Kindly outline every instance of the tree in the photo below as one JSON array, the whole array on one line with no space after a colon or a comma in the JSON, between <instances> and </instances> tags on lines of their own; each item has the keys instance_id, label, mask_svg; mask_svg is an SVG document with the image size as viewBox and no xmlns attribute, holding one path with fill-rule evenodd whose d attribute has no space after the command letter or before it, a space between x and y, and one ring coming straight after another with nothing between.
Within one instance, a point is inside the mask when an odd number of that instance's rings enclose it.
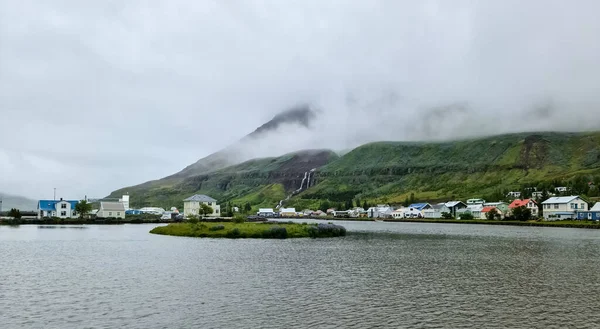
<instances>
[{"instance_id":1,"label":"tree","mask_svg":"<svg viewBox=\"0 0 600 329\"><path fill-rule=\"evenodd\" d=\"M486 218L489 220L496 220L500 219L501 215L500 214L496 208L491 208L486 214Z\"/></svg>"},{"instance_id":2,"label":"tree","mask_svg":"<svg viewBox=\"0 0 600 329\"><path fill-rule=\"evenodd\" d=\"M200 206L199 213L201 216L205 216L213 213L213 208L211 207L206 204L201 204Z\"/></svg>"},{"instance_id":3,"label":"tree","mask_svg":"<svg viewBox=\"0 0 600 329\"><path fill-rule=\"evenodd\" d=\"M405 207L408 207L410 205L410 201L408 197L406 197L403 203L404 208Z\"/></svg>"},{"instance_id":4,"label":"tree","mask_svg":"<svg viewBox=\"0 0 600 329\"><path fill-rule=\"evenodd\" d=\"M441 215L442 218L445 219L450 219L454 218L451 216L453 215L447 212L442 212Z\"/></svg>"},{"instance_id":5,"label":"tree","mask_svg":"<svg viewBox=\"0 0 600 329\"><path fill-rule=\"evenodd\" d=\"M8 216L13 218L16 219L21 219L22 216L19 209L13 208L8 212Z\"/></svg>"},{"instance_id":6,"label":"tree","mask_svg":"<svg viewBox=\"0 0 600 329\"><path fill-rule=\"evenodd\" d=\"M413 204L415 202L415 198L414 193L411 192L409 202L409 204Z\"/></svg>"},{"instance_id":7,"label":"tree","mask_svg":"<svg viewBox=\"0 0 600 329\"><path fill-rule=\"evenodd\" d=\"M474 218L474 217L470 212L467 212L460 214L459 217L461 220L473 220Z\"/></svg>"},{"instance_id":8,"label":"tree","mask_svg":"<svg viewBox=\"0 0 600 329\"><path fill-rule=\"evenodd\" d=\"M252 208L249 202L246 202L244 206L244 212L248 213L250 212Z\"/></svg>"},{"instance_id":9,"label":"tree","mask_svg":"<svg viewBox=\"0 0 600 329\"><path fill-rule=\"evenodd\" d=\"M75 211L79 214L79 218L83 219L85 215L89 213L92 209L92 205L85 200L80 200L75 207Z\"/></svg>"},{"instance_id":10,"label":"tree","mask_svg":"<svg viewBox=\"0 0 600 329\"><path fill-rule=\"evenodd\" d=\"M514 208L512 212L513 216L516 220L522 221L526 221L530 219L531 219L532 213L531 215L531 210L524 206L519 206L521 207Z\"/></svg>"},{"instance_id":11,"label":"tree","mask_svg":"<svg viewBox=\"0 0 600 329\"><path fill-rule=\"evenodd\" d=\"M187 221L192 224L197 224L199 220L197 216L195 215L188 215L187 217Z\"/></svg>"},{"instance_id":12,"label":"tree","mask_svg":"<svg viewBox=\"0 0 600 329\"><path fill-rule=\"evenodd\" d=\"M330 202L327 200L326 200L320 203L319 211L320 210L322 211L325 212L330 208L331 208Z\"/></svg>"},{"instance_id":13,"label":"tree","mask_svg":"<svg viewBox=\"0 0 600 329\"><path fill-rule=\"evenodd\" d=\"M364 210L368 210L369 206L369 205L366 200L362 202L364 203L363 204L362 206Z\"/></svg>"},{"instance_id":14,"label":"tree","mask_svg":"<svg viewBox=\"0 0 600 329\"><path fill-rule=\"evenodd\" d=\"M536 200L538 208L538 213L541 218L543 215L543 206L542 202L546 201L549 197L548 193L546 189L545 188L542 192L542 193L541 197Z\"/></svg>"}]
</instances>

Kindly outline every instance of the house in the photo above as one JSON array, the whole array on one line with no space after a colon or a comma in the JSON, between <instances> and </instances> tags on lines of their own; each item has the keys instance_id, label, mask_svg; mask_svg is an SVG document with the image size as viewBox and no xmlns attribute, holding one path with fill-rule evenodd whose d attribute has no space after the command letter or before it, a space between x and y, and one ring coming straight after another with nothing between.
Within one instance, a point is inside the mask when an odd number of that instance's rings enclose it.
<instances>
[{"instance_id":1,"label":"house","mask_svg":"<svg viewBox=\"0 0 600 329\"><path fill-rule=\"evenodd\" d=\"M487 201L483 199L468 199L466 203L467 203L467 205L483 204Z\"/></svg>"},{"instance_id":2,"label":"house","mask_svg":"<svg viewBox=\"0 0 600 329\"><path fill-rule=\"evenodd\" d=\"M578 196L565 196L561 197L554 197L550 198L543 202L542 201L544 220L556 220L573 219L578 217L577 214L580 211L588 211L587 203Z\"/></svg>"},{"instance_id":3,"label":"house","mask_svg":"<svg viewBox=\"0 0 600 329\"><path fill-rule=\"evenodd\" d=\"M504 202L487 202L483 204L484 208L486 206L490 206L495 207L504 215L506 215L509 211L509 204L508 204Z\"/></svg>"},{"instance_id":4,"label":"house","mask_svg":"<svg viewBox=\"0 0 600 329\"><path fill-rule=\"evenodd\" d=\"M281 208L280 211L280 216L283 217L296 217L297 215L295 208Z\"/></svg>"},{"instance_id":5,"label":"house","mask_svg":"<svg viewBox=\"0 0 600 329\"><path fill-rule=\"evenodd\" d=\"M467 213L471 214L474 218L480 218L481 212L484 207L482 204L469 204L464 208L458 209L456 212L456 218L460 218L460 215Z\"/></svg>"},{"instance_id":6,"label":"house","mask_svg":"<svg viewBox=\"0 0 600 329\"><path fill-rule=\"evenodd\" d=\"M375 207L371 207L367 210L367 214L369 218L388 218L392 217L392 213L394 209L388 205L378 205Z\"/></svg>"},{"instance_id":7,"label":"house","mask_svg":"<svg viewBox=\"0 0 600 329\"><path fill-rule=\"evenodd\" d=\"M326 213L320 210L317 210L314 214L314 216L322 217L326 217L327 215Z\"/></svg>"},{"instance_id":8,"label":"house","mask_svg":"<svg viewBox=\"0 0 600 329\"><path fill-rule=\"evenodd\" d=\"M363 217L367 217L367 211L363 209L365 208L360 207L356 207L350 210L349 209L349 213L350 217L355 218Z\"/></svg>"},{"instance_id":9,"label":"house","mask_svg":"<svg viewBox=\"0 0 600 329\"><path fill-rule=\"evenodd\" d=\"M502 218L502 212L498 209L496 207L490 206L486 206L485 208L484 206L480 213L480 216L475 218L485 219L489 218L487 217L489 212L494 211L501 217L497 218L500 219Z\"/></svg>"},{"instance_id":10,"label":"house","mask_svg":"<svg viewBox=\"0 0 600 329\"><path fill-rule=\"evenodd\" d=\"M350 218L350 216L349 211L334 211L333 216L337 218Z\"/></svg>"},{"instance_id":11,"label":"house","mask_svg":"<svg viewBox=\"0 0 600 329\"><path fill-rule=\"evenodd\" d=\"M275 217L275 213L273 209L274 208L259 208L259 211L257 212L257 216L264 217Z\"/></svg>"},{"instance_id":12,"label":"house","mask_svg":"<svg viewBox=\"0 0 600 329\"><path fill-rule=\"evenodd\" d=\"M457 212L459 210L467 207L467 205L461 201L448 201L450 202L446 202L445 205L448 209L450 214L452 215L452 217L456 218Z\"/></svg>"},{"instance_id":13,"label":"house","mask_svg":"<svg viewBox=\"0 0 600 329\"><path fill-rule=\"evenodd\" d=\"M327 209L326 213L327 215L332 214L333 214L335 210L334 208L331 208Z\"/></svg>"},{"instance_id":14,"label":"house","mask_svg":"<svg viewBox=\"0 0 600 329\"><path fill-rule=\"evenodd\" d=\"M539 209L537 203L534 199L527 199L519 200L521 199L516 199L509 205L509 209L511 213L513 209L520 207L525 207L531 211L532 217L538 217L539 211Z\"/></svg>"},{"instance_id":15,"label":"house","mask_svg":"<svg viewBox=\"0 0 600 329\"><path fill-rule=\"evenodd\" d=\"M568 187L561 186L563 187L555 187L555 192L559 193L563 193L568 191L569 190Z\"/></svg>"},{"instance_id":16,"label":"house","mask_svg":"<svg viewBox=\"0 0 600 329\"><path fill-rule=\"evenodd\" d=\"M424 218L428 218L433 219L442 217L442 213L450 213L450 211L445 205L445 203L441 203L432 205L430 209L425 209L422 211L424 216Z\"/></svg>"},{"instance_id":17,"label":"house","mask_svg":"<svg viewBox=\"0 0 600 329\"><path fill-rule=\"evenodd\" d=\"M126 214L126 210L122 202L100 202L100 206L96 214L96 218L115 218L124 219Z\"/></svg>"},{"instance_id":18,"label":"house","mask_svg":"<svg viewBox=\"0 0 600 329\"><path fill-rule=\"evenodd\" d=\"M309 209L306 209L302 211L303 215L306 216L310 217L311 216L314 214L314 211Z\"/></svg>"},{"instance_id":19,"label":"house","mask_svg":"<svg viewBox=\"0 0 600 329\"><path fill-rule=\"evenodd\" d=\"M38 219L51 217L66 218L77 218L78 214L76 212L75 208L79 201L73 200L63 200L62 198L59 200L38 200L37 213L38 211L37 217Z\"/></svg>"},{"instance_id":20,"label":"house","mask_svg":"<svg viewBox=\"0 0 600 329\"><path fill-rule=\"evenodd\" d=\"M195 216L200 215L201 204L207 205L211 207L213 211L211 214L205 214L205 216L212 217L216 217L220 216L220 205L218 205L216 200L206 195L197 194L190 197L184 200L184 217L191 216Z\"/></svg>"},{"instance_id":21,"label":"house","mask_svg":"<svg viewBox=\"0 0 600 329\"><path fill-rule=\"evenodd\" d=\"M521 192L517 191L510 191L512 192L508 192L507 197L509 198L516 199L521 197Z\"/></svg>"},{"instance_id":22,"label":"house","mask_svg":"<svg viewBox=\"0 0 600 329\"><path fill-rule=\"evenodd\" d=\"M422 211L425 209L430 209L433 207L428 203L416 203L409 205L409 208L414 208L420 211Z\"/></svg>"},{"instance_id":23,"label":"house","mask_svg":"<svg viewBox=\"0 0 600 329\"><path fill-rule=\"evenodd\" d=\"M408 206L410 207L401 208L397 209L396 210L392 212L391 216L396 219L401 218L423 218L423 214L422 213L419 209L412 207Z\"/></svg>"}]
</instances>

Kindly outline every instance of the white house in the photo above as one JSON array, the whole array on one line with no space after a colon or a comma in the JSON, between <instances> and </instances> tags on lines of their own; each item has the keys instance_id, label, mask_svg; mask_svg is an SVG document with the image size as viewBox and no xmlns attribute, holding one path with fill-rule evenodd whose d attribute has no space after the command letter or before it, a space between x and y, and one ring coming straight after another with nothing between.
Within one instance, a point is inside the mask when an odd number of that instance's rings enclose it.
<instances>
[{"instance_id":1,"label":"white house","mask_svg":"<svg viewBox=\"0 0 600 329\"><path fill-rule=\"evenodd\" d=\"M555 192L559 193L563 193L568 191L569 190L568 187L561 186L563 187L555 187Z\"/></svg>"},{"instance_id":2,"label":"white house","mask_svg":"<svg viewBox=\"0 0 600 329\"><path fill-rule=\"evenodd\" d=\"M273 208L259 208L259 211L257 212L257 216L266 217L273 217L275 216L275 212L274 212Z\"/></svg>"},{"instance_id":3,"label":"white house","mask_svg":"<svg viewBox=\"0 0 600 329\"><path fill-rule=\"evenodd\" d=\"M39 200L37 209L38 213L37 217L40 219L49 217L68 218L77 218L78 215L75 208L79 201L73 200L63 200L62 198L59 200Z\"/></svg>"},{"instance_id":4,"label":"white house","mask_svg":"<svg viewBox=\"0 0 600 329\"><path fill-rule=\"evenodd\" d=\"M280 216L285 217L293 217L297 216L296 209L294 208L281 208L280 211Z\"/></svg>"},{"instance_id":5,"label":"white house","mask_svg":"<svg viewBox=\"0 0 600 329\"><path fill-rule=\"evenodd\" d=\"M213 211L211 214L207 214L204 216L212 217L216 217L220 216L220 205L217 204L217 200L205 195L201 195L197 194L188 198L184 200L184 216L196 216L200 214L201 203L207 205L211 207Z\"/></svg>"},{"instance_id":6,"label":"white house","mask_svg":"<svg viewBox=\"0 0 600 329\"><path fill-rule=\"evenodd\" d=\"M454 217L455 217L456 219L458 210L462 209L467 207L467 205L461 201L448 201L450 202L446 202L445 205L448 209L450 214Z\"/></svg>"},{"instance_id":7,"label":"white house","mask_svg":"<svg viewBox=\"0 0 600 329\"><path fill-rule=\"evenodd\" d=\"M486 203L486 200L482 199L468 199L466 203L468 204L466 205L473 205L482 204Z\"/></svg>"},{"instance_id":8,"label":"white house","mask_svg":"<svg viewBox=\"0 0 600 329\"><path fill-rule=\"evenodd\" d=\"M553 197L548 199L542 203L543 214L545 220L557 220L572 219L577 218L577 211L587 211L588 209L587 203L578 196L565 196L563 197Z\"/></svg>"},{"instance_id":9,"label":"white house","mask_svg":"<svg viewBox=\"0 0 600 329\"><path fill-rule=\"evenodd\" d=\"M472 203L466 206L466 208L458 209L456 212L456 217L459 218L461 214L468 213L469 213L475 218L480 218L481 212L484 207L483 204L479 203Z\"/></svg>"},{"instance_id":10,"label":"white house","mask_svg":"<svg viewBox=\"0 0 600 329\"><path fill-rule=\"evenodd\" d=\"M121 202L100 202L100 206L96 215L97 218L114 218L125 219L125 205Z\"/></svg>"},{"instance_id":11,"label":"white house","mask_svg":"<svg viewBox=\"0 0 600 329\"><path fill-rule=\"evenodd\" d=\"M511 198L516 199L521 197L521 192L517 191L512 191L507 194L508 199L509 198Z\"/></svg>"},{"instance_id":12,"label":"white house","mask_svg":"<svg viewBox=\"0 0 600 329\"><path fill-rule=\"evenodd\" d=\"M158 215L162 215L165 211L165 209L156 207L144 207L140 209L139 208L140 213L144 213Z\"/></svg>"},{"instance_id":13,"label":"white house","mask_svg":"<svg viewBox=\"0 0 600 329\"><path fill-rule=\"evenodd\" d=\"M399 208L392 212L392 217L397 219L404 218L423 218L423 216L422 211L416 208L412 207L405 207L403 208Z\"/></svg>"},{"instance_id":14,"label":"white house","mask_svg":"<svg viewBox=\"0 0 600 329\"><path fill-rule=\"evenodd\" d=\"M392 213L394 209L388 205L378 205L375 207L371 207L367 210L367 214L369 218L388 218L392 217Z\"/></svg>"},{"instance_id":15,"label":"white house","mask_svg":"<svg viewBox=\"0 0 600 329\"><path fill-rule=\"evenodd\" d=\"M431 208L422 210L425 219L426 218L433 218L433 219L442 217L442 213L450 213L450 208L446 207L445 203L438 203L440 204L435 204L431 205Z\"/></svg>"}]
</instances>

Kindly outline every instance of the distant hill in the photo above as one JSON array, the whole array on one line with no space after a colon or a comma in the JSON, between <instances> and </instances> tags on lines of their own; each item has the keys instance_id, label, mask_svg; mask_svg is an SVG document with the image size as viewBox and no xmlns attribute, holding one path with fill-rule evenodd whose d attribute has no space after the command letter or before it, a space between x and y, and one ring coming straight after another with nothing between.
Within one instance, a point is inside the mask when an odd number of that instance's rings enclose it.
<instances>
[{"instance_id":1,"label":"distant hill","mask_svg":"<svg viewBox=\"0 0 600 329\"><path fill-rule=\"evenodd\" d=\"M184 199L194 194L207 194L223 203L230 202L240 205L248 201L254 206L274 207L277 203L302 185L306 188L309 182L305 178L312 169L318 168L339 158L334 152L327 150L308 150L288 154L278 157L257 159L248 161L204 174L194 176L179 180L165 180L153 186L143 185L121 189L112 193L110 197L117 197L128 191L131 198L131 204L136 207L157 206L168 208L173 206L181 208Z\"/></svg>"},{"instance_id":2,"label":"distant hill","mask_svg":"<svg viewBox=\"0 0 600 329\"><path fill-rule=\"evenodd\" d=\"M37 209L37 201L33 200L23 197L0 193L0 197L2 200L2 210L7 211L12 208L16 208L22 211L29 211Z\"/></svg>"},{"instance_id":3,"label":"distant hill","mask_svg":"<svg viewBox=\"0 0 600 329\"><path fill-rule=\"evenodd\" d=\"M450 142L430 143L382 142L366 144L355 149L318 170L315 175L315 186L295 197L291 203L301 206L316 206L321 200L342 201L357 199L396 203L402 202L412 193L417 200L446 200L458 198L482 197L501 198L503 190L519 190L525 186L550 186L558 184L575 184L586 185L590 182L600 183L600 132L590 133L521 133ZM584 185L580 190L587 191Z\"/></svg>"}]
</instances>

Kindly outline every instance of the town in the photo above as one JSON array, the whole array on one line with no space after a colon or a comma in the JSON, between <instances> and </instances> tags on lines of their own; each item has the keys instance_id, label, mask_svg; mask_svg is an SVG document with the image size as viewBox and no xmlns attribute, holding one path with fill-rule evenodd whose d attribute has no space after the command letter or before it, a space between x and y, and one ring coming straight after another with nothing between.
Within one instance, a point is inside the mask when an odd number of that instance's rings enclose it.
<instances>
[{"instance_id":1,"label":"town","mask_svg":"<svg viewBox=\"0 0 600 329\"><path fill-rule=\"evenodd\" d=\"M539 201L544 193L536 191L530 194L530 198L521 198L521 192L514 191L508 192L506 196L512 202L494 201L474 198L463 201L458 200L436 203L416 202L403 206L395 206L387 204L378 204L367 208L361 207L331 208L319 210L304 209L299 211L292 207L260 208L255 213L251 213L251 206L242 207L227 205L227 210L222 212L217 200L207 195L197 194L182 200L184 206L182 211L172 206L168 211L160 207L145 207L137 209L130 207L130 195L124 195L119 199L49 200L38 200L37 212L24 212L20 214L17 208L5 213L4 219L18 218L27 221L54 219L58 220L73 219L84 219L98 221L111 221L124 222L140 220L153 222L158 221L168 222L185 220L196 217L209 218L230 218L234 216L242 216L252 220L275 218L355 219L372 220L450 219L463 220L511 220L526 221L530 220L553 221L571 220L590 221L600 221L600 202L593 205L578 195L568 195L568 187L556 187L552 193L546 191L544 201Z\"/></svg>"}]
</instances>

